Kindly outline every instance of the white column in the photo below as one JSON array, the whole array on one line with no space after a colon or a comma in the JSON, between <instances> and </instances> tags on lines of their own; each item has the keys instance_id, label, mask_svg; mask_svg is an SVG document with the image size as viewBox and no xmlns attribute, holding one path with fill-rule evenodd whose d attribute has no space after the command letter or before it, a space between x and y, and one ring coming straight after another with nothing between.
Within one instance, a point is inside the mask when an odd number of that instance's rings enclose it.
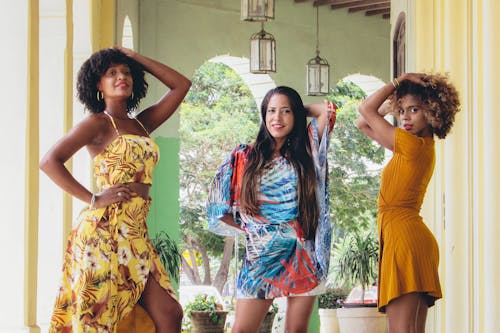
<instances>
[{"instance_id":1,"label":"white column","mask_svg":"<svg viewBox=\"0 0 500 333\"><path fill-rule=\"evenodd\" d=\"M2 288L2 300L0 304L0 332L4 333L21 332L28 332L24 325L24 261L25 257L24 236L25 229L24 224L25 211L24 206L25 175L24 171L26 166L25 155L25 138L27 99L27 56L28 0L14 1L0 1L0 39L4 45L3 50L0 54L0 61L2 65L2 80L0 80L0 94L2 102L2 120L0 124L0 132L2 136L0 147L2 158L0 169L2 176L2 191L0 191L0 202L2 214L2 232L0 232L0 261L2 265L2 274L0 274L0 284Z\"/></svg>"},{"instance_id":2,"label":"white column","mask_svg":"<svg viewBox=\"0 0 500 333\"><path fill-rule=\"evenodd\" d=\"M500 250L500 219L499 215L500 193L500 136L498 128L500 121L500 109L498 105L498 94L500 90L500 84L499 80L500 74L500 45L498 33L500 29L500 22L498 18L500 11L500 4L498 0L483 0L482 17L483 56L481 60L483 71L483 88L482 95L484 115L483 122L484 130L482 134L484 145L484 162L483 166L485 184L484 197L484 243L482 247L484 261L483 282L484 301L482 305L483 315L482 322L484 326L481 332L496 332L500 326L500 286L499 282L500 270L500 261L498 257Z\"/></svg>"},{"instance_id":3,"label":"white column","mask_svg":"<svg viewBox=\"0 0 500 333\"><path fill-rule=\"evenodd\" d=\"M40 156L44 155L48 150L64 133L64 90L65 78L64 67L65 61L66 25L65 0L45 1L41 0L40 5ZM38 258L38 287L37 320L43 332L45 332L51 317L61 272L63 241L63 193L44 173L40 173L40 186L39 229L38 239L39 243Z\"/></svg>"}]
</instances>

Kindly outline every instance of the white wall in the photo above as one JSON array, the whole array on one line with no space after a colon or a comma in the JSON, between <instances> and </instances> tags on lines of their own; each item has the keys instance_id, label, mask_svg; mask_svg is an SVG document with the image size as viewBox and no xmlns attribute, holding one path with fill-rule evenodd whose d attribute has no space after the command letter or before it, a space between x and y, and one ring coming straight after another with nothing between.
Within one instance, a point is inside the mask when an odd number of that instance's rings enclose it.
<instances>
[{"instance_id":1,"label":"white wall","mask_svg":"<svg viewBox=\"0 0 500 333\"><path fill-rule=\"evenodd\" d=\"M2 176L2 189L0 193L0 202L2 214L2 232L0 232L0 261L2 265L2 274L0 274L0 284L2 288L2 300L0 304L0 332L23 332L24 294L24 207L25 177L25 136L27 101L27 0L21 0L16 2L0 1L0 39L3 45L0 60L2 64L2 79L0 83L0 98L2 102L2 120L0 124L0 132L2 136L0 143L0 150L2 155L0 169Z\"/></svg>"}]
</instances>

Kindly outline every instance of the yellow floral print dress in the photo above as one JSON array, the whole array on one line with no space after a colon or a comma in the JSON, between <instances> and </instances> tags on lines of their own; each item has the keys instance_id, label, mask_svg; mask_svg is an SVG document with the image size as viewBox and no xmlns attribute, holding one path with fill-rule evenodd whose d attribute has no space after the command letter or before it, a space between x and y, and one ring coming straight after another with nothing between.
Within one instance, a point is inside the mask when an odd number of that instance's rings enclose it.
<instances>
[{"instance_id":1,"label":"yellow floral print dress","mask_svg":"<svg viewBox=\"0 0 500 333\"><path fill-rule=\"evenodd\" d=\"M134 308L144 290L147 280L150 275L175 299L175 294L171 286L169 277L148 237L146 219L151 202L138 196L127 202L113 204L104 208L92 209L86 208L81 212L77 226L71 232L64 257L62 280L55 304L49 332L70 332L101 333L116 332L118 323ZM159 158L159 148L150 137L128 134L120 134L113 119L108 114L118 136L107 146L105 150L94 157L94 173L99 191L118 183L137 182L151 184L153 170Z\"/></svg>"}]
</instances>

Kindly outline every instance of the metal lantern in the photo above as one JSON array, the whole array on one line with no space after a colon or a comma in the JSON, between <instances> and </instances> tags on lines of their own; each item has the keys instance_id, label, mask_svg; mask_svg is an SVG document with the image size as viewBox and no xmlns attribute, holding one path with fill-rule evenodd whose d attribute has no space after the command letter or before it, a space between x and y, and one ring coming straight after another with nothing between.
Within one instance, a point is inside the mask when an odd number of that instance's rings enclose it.
<instances>
[{"instance_id":1,"label":"metal lantern","mask_svg":"<svg viewBox=\"0 0 500 333\"><path fill-rule=\"evenodd\" d=\"M256 74L263 74L271 72L276 72L276 42L273 36L265 31L262 23L261 31L256 33L251 36L250 41L250 72Z\"/></svg>"},{"instance_id":2,"label":"metal lantern","mask_svg":"<svg viewBox=\"0 0 500 333\"><path fill-rule=\"evenodd\" d=\"M241 0L241 19L247 21L265 21L274 19L274 6L275 8L274 0Z\"/></svg>"},{"instance_id":3,"label":"metal lantern","mask_svg":"<svg viewBox=\"0 0 500 333\"><path fill-rule=\"evenodd\" d=\"M309 60L307 64L307 95L312 96L323 96L329 94L329 69L330 67L326 59L321 58L319 55L319 51L317 51L317 56Z\"/></svg>"},{"instance_id":4,"label":"metal lantern","mask_svg":"<svg viewBox=\"0 0 500 333\"><path fill-rule=\"evenodd\" d=\"M323 96L329 94L329 73L330 67L327 60L320 57L319 44L319 10L316 6L317 11L316 16L316 56L308 61L307 66L307 95L312 96Z\"/></svg>"}]
</instances>

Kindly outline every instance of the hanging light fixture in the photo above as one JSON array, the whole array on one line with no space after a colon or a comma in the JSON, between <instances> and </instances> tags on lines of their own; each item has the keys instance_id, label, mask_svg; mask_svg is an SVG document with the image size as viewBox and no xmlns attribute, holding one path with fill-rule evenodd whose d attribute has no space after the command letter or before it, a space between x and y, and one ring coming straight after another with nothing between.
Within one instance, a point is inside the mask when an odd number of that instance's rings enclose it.
<instances>
[{"instance_id":1,"label":"hanging light fixture","mask_svg":"<svg viewBox=\"0 0 500 333\"><path fill-rule=\"evenodd\" d=\"M276 42L273 36L269 33L264 30L263 22L261 25L261 31L256 33L251 36L250 41L250 72L256 74L263 74L271 72L276 72Z\"/></svg>"},{"instance_id":2,"label":"hanging light fixture","mask_svg":"<svg viewBox=\"0 0 500 333\"><path fill-rule=\"evenodd\" d=\"M241 19L247 21L265 21L274 19L274 0L241 0Z\"/></svg>"},{"instance_id":3,"label":"hanging light fixture","mask_svg":"<svg viewBox=\"0 0 500 333\"><path fill-rule=\"evenodd\" d=\"M317 11L316 16L316 56L308 61L307 66L307 95L312 96L323 96L329 94L329 71L330 67L326 59L321 58L319 55L320 54L319 47L319 7L316 7Z\"/></svg>"}]
</instances>

